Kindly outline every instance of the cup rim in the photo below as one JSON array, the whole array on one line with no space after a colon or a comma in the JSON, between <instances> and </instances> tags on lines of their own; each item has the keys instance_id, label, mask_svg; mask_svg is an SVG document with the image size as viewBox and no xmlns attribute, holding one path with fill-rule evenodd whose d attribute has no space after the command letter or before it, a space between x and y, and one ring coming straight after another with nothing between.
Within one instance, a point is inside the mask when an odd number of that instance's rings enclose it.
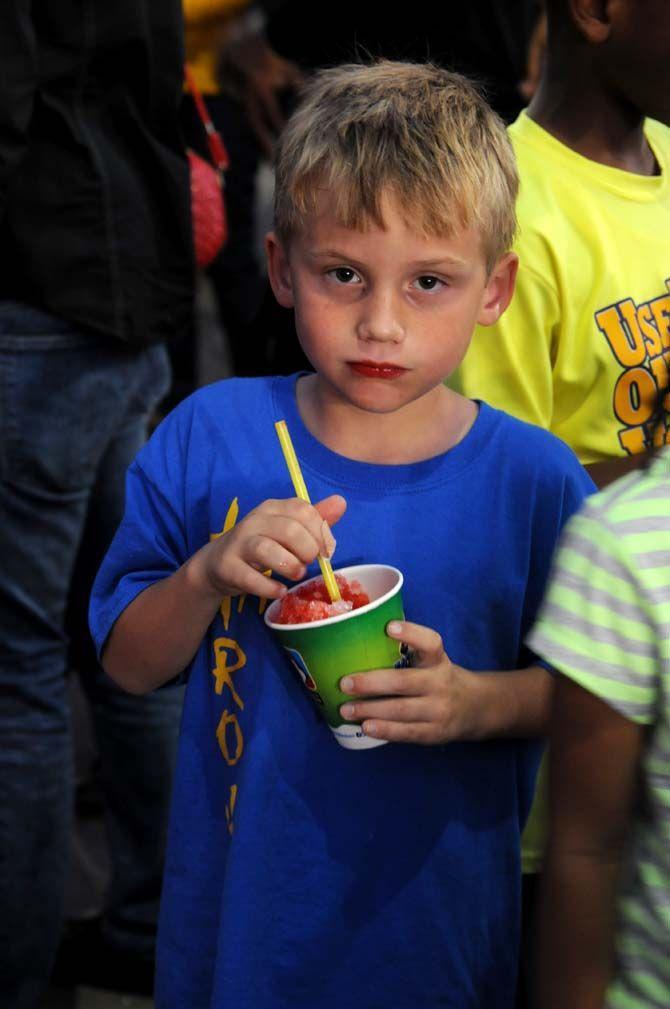
<instances>
[{"instance_id":1,"label":"cup rim","mask_svg":"<svg viewBox=\"0 0 670 1009\"><path fill-rule=\"evenodd\" d=\"M372 611L382 605L390 598L399 592L402 587L404 580L402 572L392 565L380 564L360 564L334 570L334 574L340 574L347 578L357 578L356 573L370 568L387 570L393 572L397 577L397 581L392 588L376 599L366 605L333 616L313 621L287 624L273 622L270 618L270 614L274 606L280 604L281 600L273 600L264 613L264 621L267 626L279 632L284 632L329 626ZM289 593L294 593L301 587L321 579L321 573L310 578L289 589Z\"/></svg>"}]
</instances>

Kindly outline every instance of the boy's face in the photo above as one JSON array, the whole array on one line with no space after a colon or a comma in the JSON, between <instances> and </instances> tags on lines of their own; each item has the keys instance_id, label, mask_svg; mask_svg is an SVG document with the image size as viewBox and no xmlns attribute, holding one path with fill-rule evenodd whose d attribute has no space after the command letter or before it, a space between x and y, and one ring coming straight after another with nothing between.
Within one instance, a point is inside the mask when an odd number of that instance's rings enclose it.
<instances>
[{"instance_id":1,"label":"boy's face","mask_svg":"<svg viewBox=\"0 0 670 1009\"><path fill-rule=\"evenodd\" d=\"M517 261L513 253L503 257L488 276L480 236L470 229L453 238L427 237L409 227L391 199L382 201L384 230L373 224L364 232L344 228L335 217L325 194L315 213L285 249L274 234L266 239L270 280L280 304L295 308L296 327L300 343L322 382L340 399L365 410L380 413L392 412L436 389L456 368L464 357L476 323L493 324L506 308L513 291Z\"/></svg>"}]
</instances>

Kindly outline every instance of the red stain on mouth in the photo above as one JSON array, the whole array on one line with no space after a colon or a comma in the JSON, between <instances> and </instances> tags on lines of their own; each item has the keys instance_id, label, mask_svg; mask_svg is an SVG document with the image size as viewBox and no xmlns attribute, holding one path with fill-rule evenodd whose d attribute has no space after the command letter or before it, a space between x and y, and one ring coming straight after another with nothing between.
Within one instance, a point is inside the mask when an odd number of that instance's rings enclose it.
<instances>
[{"instance_id":1,"label":"red stain on mouth","mask_svg":"<svg viewBox=\"0 0 670 1009\"><path fill-rule=\"evenodd\" d=\"M396 378L405 373L407 369L400 366L385 362L363 361L351 361L347 363L354 372L365 377L374 378L391 379Z\"/></svg>"}]
</instances>

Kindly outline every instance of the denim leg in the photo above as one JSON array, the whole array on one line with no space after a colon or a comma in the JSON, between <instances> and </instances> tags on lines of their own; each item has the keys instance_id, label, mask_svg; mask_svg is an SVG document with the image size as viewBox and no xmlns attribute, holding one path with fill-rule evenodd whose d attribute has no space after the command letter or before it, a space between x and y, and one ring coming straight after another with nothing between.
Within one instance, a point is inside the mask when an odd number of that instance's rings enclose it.
<instances>
[{"instance_id":1,"label":"denim leg","mask_svg":"<svg viewBox=\"0 0 670 1009\"><path fill-rule=\"evenodd\" d=\"M112 436L121 427L138 355L115 351L107 342L78 334L53 318L24 306L0 304L0 735L0 969L3 1009L34 1009L49 978L60 930L71 818L72 767L66 682L68 655L65 616L70 583L98 466Z\"/></svg>"},{"instance_id":2,"label":"denim leg","mask_svg":"<svg viewBox=\"0 0 670 1009\"><path fill-rule=\"evenodd\" d=\"M141 389L142 394L129 403L124 427L110 443L100 464L89 507L85 532L79 553L70 604L70 626L72 630L73 659L91 709L99 754L112 868L111 886L105 901L103 932L108 941L123 951L153 957L170 795L184 688L171 686L142 697L127 694L106 677L96 662L86 623L89 588L123 513L125 471L146 438L148 412L161 396L156 384L158 369L153 367Z\"/></svg>"}]
</instances>

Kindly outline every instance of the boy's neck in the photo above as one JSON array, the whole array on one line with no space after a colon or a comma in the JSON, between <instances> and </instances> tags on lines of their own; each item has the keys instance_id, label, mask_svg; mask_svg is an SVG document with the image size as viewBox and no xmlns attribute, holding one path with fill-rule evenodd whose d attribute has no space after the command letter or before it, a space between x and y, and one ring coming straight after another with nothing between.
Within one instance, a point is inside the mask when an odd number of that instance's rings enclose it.
<instances>
[{"instance_id":1,"label":"boy's neck","mask_svg":"<svg viewBox=\"0 0 670 1009\"><path fill-rule=\"evenodd\" d=\"M559 68L557 60L549 60L539 87L527 110L530 117L559 141L583 156L598 163L636 174L648 176L658 174L659 167L644 134L644 118L638 110L604 86L600 79L592 74L578 54L571 54L573 68L566 73L563 59Z\"/></svg>"},{"instance_id":2,"label":"boy's neck","mask_svg":"<svg viewBox=\"0 0 670 1009\"><path fill-rule=\"evenodd\" d=\"M296 392L298 408L303 421L311 434L332 451L352 460L374 464L398 465L414 463L440 455L456 445L466 436L477 416L477 405L443 386L398 410L387 413L375 413L359 409L331 394L329 389L317 375L299 379Z\"/></svg>"}]
</instances>

